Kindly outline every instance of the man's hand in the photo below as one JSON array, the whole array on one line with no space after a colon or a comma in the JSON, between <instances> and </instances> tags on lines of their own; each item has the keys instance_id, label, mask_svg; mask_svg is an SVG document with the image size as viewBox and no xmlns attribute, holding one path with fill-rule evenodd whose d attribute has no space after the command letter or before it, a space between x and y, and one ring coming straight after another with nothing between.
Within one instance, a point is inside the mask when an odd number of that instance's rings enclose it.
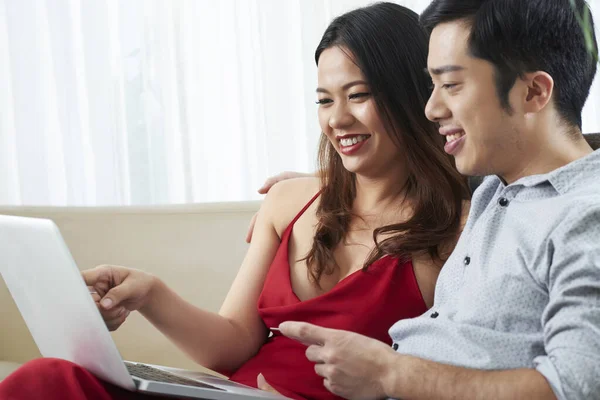
<instances>
[{"instance_id":1,"label":"man's hand","mask_svg":"<svg viewBox=\"0 0 600 400\"><path fill-rule=\"evenodd\" d=\"M334 394L349 399L378 399L388 397L384 391L383 380L387 373L389 362L396 354L390 347L383 343L371 338L351 332L329 329L302 322L283 322L279 327L283 335L299 341L309 346L306 351L307 358L316 363L315 368L316 373L323 377L325 387Z\"/></svg>"},{"instance_id":2,"label":"man's hand","mask_svg":"<svg viewBox=\"0 0 600 400\"><path fill-rule=\"evenodd\" d=\"M268 178L264 183L262 187L258 189L258 193L265 194L277 183L285 180L303 177L308 177L315 176L314 174L294 172L290 171L286 171ZM253 215L253 216L250 222L246 237L246 242L250 244L254 228L258 214L258 212Z\"/></svg>"},{"instance_id":3,"label":"man's hand","mask_svg":"<svg viewBox=\"0 0 600 400\"><path fill-rule=\"evenodd\" d=\"M443 364L415 357L397 353L381 342L364 336L349 332L322 328L314 325L298 322L284 322L278 326L282 334L309 345L306 354L308 359L317 363L315 369L317 373L325 378L324 386L333 393L348 399L369 399L392 398L424 400L429 399L511 399L556 399L549 383L541 373L534 369L525 368L509 370L479 370Z\"/></svg>"},{"instance_id":4,"label":"man's hand","mask_svg":"<svg viewBox=\"0 0 600 400\"><path fill-rule=\"evenodd\" d=\"M262 194L266 194L270 189L273 186L277 183L285 180L303 177L313 177L316 175L312 173L303 173L291 171L286 171L268 178L264 183L262 187L258 189L258 193Z\"/></svg>"}]
</instances>

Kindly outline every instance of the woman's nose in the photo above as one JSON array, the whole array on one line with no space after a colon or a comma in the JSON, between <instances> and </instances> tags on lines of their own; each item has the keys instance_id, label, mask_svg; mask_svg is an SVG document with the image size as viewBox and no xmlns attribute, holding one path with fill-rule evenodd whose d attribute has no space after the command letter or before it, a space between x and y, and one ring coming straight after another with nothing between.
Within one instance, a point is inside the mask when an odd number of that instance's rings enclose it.
<instances>
[{"instance_id":1,"label":"woman's nose","mask_svg":"<svg viewBox=\"0 0 600 400\"><path fill-rule=\"evenodd\" d=\"M334 105L332 112L329 118L329 126L333 129L341 129L347 127L351 125L355 122L355 118L349 110L347 106L343 104Z\"/></svg>"}]
</instances>

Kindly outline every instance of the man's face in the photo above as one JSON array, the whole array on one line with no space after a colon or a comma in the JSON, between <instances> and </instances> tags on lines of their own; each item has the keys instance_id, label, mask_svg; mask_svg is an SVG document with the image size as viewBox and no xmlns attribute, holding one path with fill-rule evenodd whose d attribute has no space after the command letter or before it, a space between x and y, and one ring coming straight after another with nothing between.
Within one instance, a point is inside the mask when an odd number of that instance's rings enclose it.
<instances>
[{"instance_id":1,"label":"man's face","mask_svg":"<svg viewBox=\"0 0 600 400\"><path fill-rule=\"evenodd\" d=\"M468 48L468 38L471 27L463 21L456 21L437 25L431 34L428 61L428 69L434 84L434 89L426 107L427 118L440 124L440 133L446 137L445 151L455 157L457 168L462 174L471 175L510 174L515 166L518 150L521 146L518 119L519 111L517 106L512 118L502 106L496 90L493 65L489 62L469 55ZM508 97L512 106L514 94L512 90Z\"/></svg>"}]
</instances>

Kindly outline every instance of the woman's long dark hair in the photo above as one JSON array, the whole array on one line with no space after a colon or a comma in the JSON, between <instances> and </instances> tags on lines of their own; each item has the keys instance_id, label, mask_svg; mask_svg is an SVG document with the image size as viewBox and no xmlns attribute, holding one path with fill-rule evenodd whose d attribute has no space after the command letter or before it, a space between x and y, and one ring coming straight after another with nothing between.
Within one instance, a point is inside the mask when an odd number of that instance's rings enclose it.
<instances>
[{"instance_id":1,"label":"woman's long dark hair","mask_svg":"<svg viewBox=\"0 0 600 400\"><path fill-rule=\"evenodd\" d=\"M443 151L444 139L437 131L437 125L426 119L424 110L430 94L430 80L426 73L428 46L428 34L419 24L418 15L405 7L391 3L379 3L351 11L336 18L327 28L314 54L317 65L323 51L336 45L348 53L361 70L369 85L379 113L387 127L387 132L401 151L397 162L404 162L409 170L405 196L413 201L413 214L407 221L374 229L373 236L376 245L364 264L365 268L384 255L393 255L405 261L415 255L428 253L434 260L444 261L440 251L456 240L459 232L462 201L469 198L470 194L465 178L455 169L453 159ZM353 216L352 207L356 194L355 175L344 168L341 158L325 135L321 135L318 158L322 189L320 203L317 210L318 223L313 245L306 258L311 280L318 285L322 274L331 274L337 266L332 252L344 238ZM384 240L378 240L381 234L391 235Z\"/></svg>"}]
</instances>

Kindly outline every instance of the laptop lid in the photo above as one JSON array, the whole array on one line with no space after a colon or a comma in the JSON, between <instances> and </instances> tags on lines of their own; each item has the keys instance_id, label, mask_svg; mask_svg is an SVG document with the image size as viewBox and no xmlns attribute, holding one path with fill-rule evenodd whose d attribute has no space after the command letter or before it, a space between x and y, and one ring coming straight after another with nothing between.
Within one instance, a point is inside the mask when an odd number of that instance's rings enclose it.
<instances>
[{"instance_id":1,"label":"laptop lid","mask_svg":"<svg viewBox=\"0 0 600 400\"><path fill-rule=\"evenodd\" d=\"M135 385L125 366L108 330L56 225L51 220L0 215L0 272L42 355L71 361L85 368L101 379L126 389L135 390Z\"/></svg>"}]
</instances>

